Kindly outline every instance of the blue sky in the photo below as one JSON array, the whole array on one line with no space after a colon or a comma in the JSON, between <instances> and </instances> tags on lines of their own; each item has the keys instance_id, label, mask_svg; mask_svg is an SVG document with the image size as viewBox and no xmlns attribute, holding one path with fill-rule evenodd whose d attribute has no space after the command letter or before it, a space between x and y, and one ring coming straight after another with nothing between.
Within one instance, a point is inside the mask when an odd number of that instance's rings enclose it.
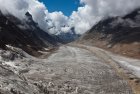
<instances>
[{"instance_id":1,"label":"blue sky","mask_svg":"<svg viewBox=\"0 0 140 94\"><path fill-rule=\"evenodd\" d=\"M47 9L48 7L49 12L60 11L62 11L66 16L70 16L72 12L72 11L77 10L77 9L79 5L79 0L38 0L42 2L46 5Z\"/></svg>"}]
</instances>

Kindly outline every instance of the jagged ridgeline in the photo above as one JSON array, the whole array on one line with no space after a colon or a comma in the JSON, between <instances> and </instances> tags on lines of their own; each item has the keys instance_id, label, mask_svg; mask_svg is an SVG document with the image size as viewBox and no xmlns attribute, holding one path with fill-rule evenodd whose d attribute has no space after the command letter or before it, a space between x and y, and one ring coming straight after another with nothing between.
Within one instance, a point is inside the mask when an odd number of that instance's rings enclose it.
<instances>
[{"instance_id":1,"label":"jagged ridgeline","mask_svg":"<svg viewBox=\"0 0 140 94\"><path fill-rule=\"evenodd\" d=\"M55 46L57 45L57 41L52 36L46 32L40 29L37 23L33 21L32 16L28 11L25 15L27 17L23 20L22 21L15 17L9 14L5 15L3 15L0 11L0 47L4 49L6 48L6 45L9 45L21 48L30 54L34 55L33 54L32 52L43 49L43 47L50 47Z\"/></svg>"}]
</instances>

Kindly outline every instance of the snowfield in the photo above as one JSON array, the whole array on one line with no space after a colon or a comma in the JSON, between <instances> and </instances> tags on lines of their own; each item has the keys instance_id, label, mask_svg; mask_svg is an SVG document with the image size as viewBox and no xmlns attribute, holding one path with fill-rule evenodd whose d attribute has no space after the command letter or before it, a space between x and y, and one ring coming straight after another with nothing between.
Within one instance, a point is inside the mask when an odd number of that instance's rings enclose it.
<instances>
[{"instance_id":1,"label":"snowfield","mask_svg":"<svg viewBox=\"0 0 140 94\"><path fill-rule=\"evenodd\" d=\"M127 58L128 57L117 56L119 55L110 54L110 58L111 56L113 60L114 60L120 65L131 73L135 75L136 77L140 78L140 60Z\"/></svg>"}]
</instances>

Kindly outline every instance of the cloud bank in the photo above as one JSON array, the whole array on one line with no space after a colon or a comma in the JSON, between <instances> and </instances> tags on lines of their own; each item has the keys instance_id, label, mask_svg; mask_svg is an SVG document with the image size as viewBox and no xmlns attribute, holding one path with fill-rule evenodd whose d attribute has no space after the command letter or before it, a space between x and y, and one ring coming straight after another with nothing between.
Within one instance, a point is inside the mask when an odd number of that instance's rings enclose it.
<instances>
[{"instance_id":1,"label":"cloud bank","mask_svg":"<svg viewBox=\"0 0 140 94\"><path fill-rule=\"evenodd\" d=\"M73 27L75 28L75 32L78 34L82 34L86 32L88 30L96 23L102 19L105 18L115 16L122 16L130 12L139 7L140 7L140 0L115 0L117 1L111 0L80 0L80 2L82 6L77 9L77 11L73 11L73 13L68 17L64 15L61 11L56 11L51 13L47 10L47 6L46 6L41 2L40 2L37 0L0 0L0 8L1 10L4 14L9 13L17 17L22 20L25 18L25 14L28 10L32 15L35 22L36 21L43 30L52 34L58 34L62 32L70 32Z\"/></svg>"},{"instance_id":2,"label":"cloud bank","mask_svg":"<svg viewBox=\"0 0 140 94\"><path fill-rule=\"evenodd\" d=\"M125 15L130 12L139 7L140 7L140 0L80 0L80 3L84 5L83 6L78 8L78 11L74 11L71 16L70 19L72 19L72 23L75 28L76 32L79 33L83 33L90 29L93 25L102 19L109 17L117 16L121 16Z\"/></svg>"}]
</instances>

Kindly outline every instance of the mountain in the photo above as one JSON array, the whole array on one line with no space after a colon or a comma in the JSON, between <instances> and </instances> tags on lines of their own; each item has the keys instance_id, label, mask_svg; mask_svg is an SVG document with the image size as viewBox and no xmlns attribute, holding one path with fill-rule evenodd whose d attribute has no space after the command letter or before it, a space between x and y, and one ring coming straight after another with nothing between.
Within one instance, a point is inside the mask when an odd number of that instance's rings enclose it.
<instances>
[{"instance_id":1,"label":"mountain","mask_svg":"<svg viewBox=\"0 0 140 94\"><path fill-rule=\"evenodd\" d=\"M55 39L60 43L64 44L72 42L79 38L81 36L78 34L76 34L74 28L71 28L71 32L67 32L65 33L63 32L55 36Z\"/></svg>"},{"instance_id":2,"label":"mountain","mask_svg":"<svg viewBox=\"0 0 140 94\"><path fill-rule=\"evenodd\" d=\"M22 49L32 55L40 55L36 52L39 50L43 49L45 47L52 47L57 45L57 41L50 35L46 32L45 32L39 28L38 24L33 21L32 16L28 11L25 15L26 17L26 19L22 20L20 20L17 18L9 14L7 15L3 15L0 11L0 48L5 49L6 49L6 45L9 45L17 47Z\"/></svg>"},{"instance_id":3,"label":"mountain","mask_svg":"<svg viewBox=\"0 0 140 94\"><path fill-rule=\"evenodd\" d=\"M137 9L132 12L122 17L112 17L102 20L99 22L81 38L79 42L86 44L91 45L97 46L105 49L110 50L114 52L129 56L131 57L140 58L140 9Z\"/></svg>"},{"instance_id":4,"label":"mountain","mask_svg":"<svg viewBox=\"0 0 140 94\"><path fill-rule=\"evenodd\" d=\"M34 32L35 36L36 35L43 41L48 45L49 44L57 45L57 41L54 39L53 35L51 35L44 31L39 28L38 24L33 21L32 15L28 12L24 15L26 15L27 21L24 23L28 24L31 29L29 30L33 32Z\"/></svg>"}]
</instances>

